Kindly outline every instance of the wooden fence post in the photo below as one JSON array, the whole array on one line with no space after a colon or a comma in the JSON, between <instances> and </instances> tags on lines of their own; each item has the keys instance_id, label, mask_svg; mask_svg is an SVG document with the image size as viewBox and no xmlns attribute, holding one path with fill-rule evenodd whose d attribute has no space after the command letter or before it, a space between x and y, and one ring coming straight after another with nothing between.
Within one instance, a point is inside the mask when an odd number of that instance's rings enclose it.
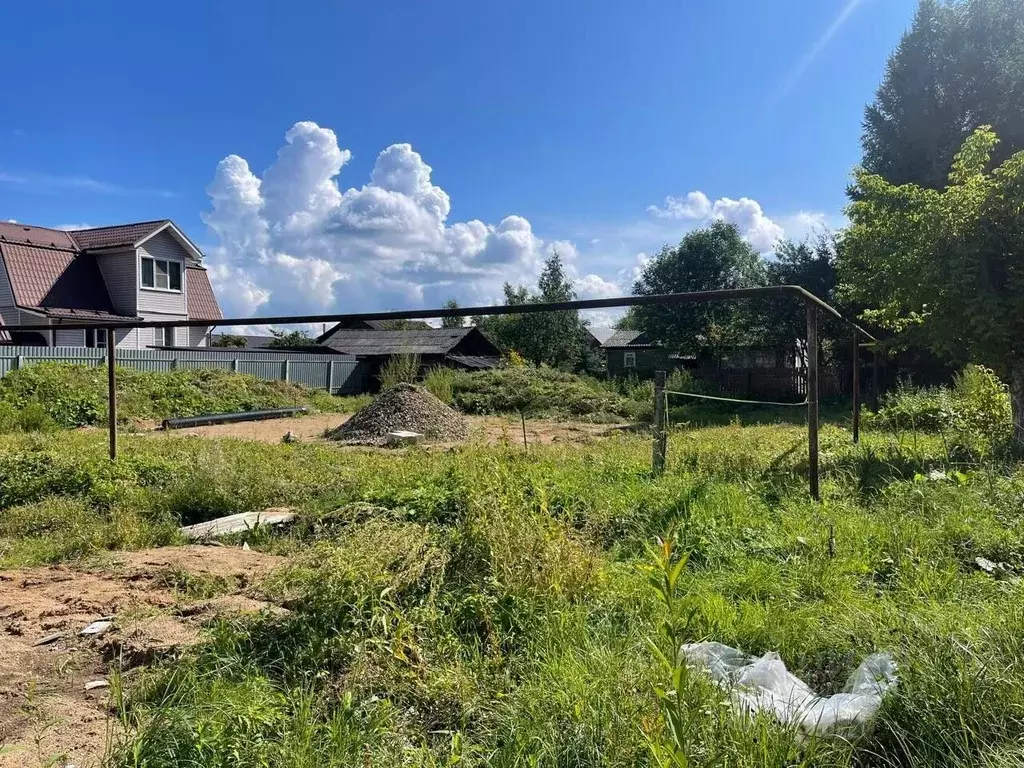
<instances>
[{"instance_id":1,"label":"wooden fence post","mask_svg":"<svg viewBox=\"0 0 1024 768\"><path fill-rule=\"evenodd\" d=\"M860 412L861 408L860 399L860 366L859 343L859 333L857 329L853 329L852 386L853 408L852 419L853 444L859 444L860 422Z\"/></svg>"},{"instance_id":2,"label":"wooden fence post","mask_svg":"<svg viewBox=\"0 0 1024 768\"><path fill-rule=\"evenodd\" d=\"M819 416L819 391L817 306L808 301L807 306L807 408L809 463L808 473L811 496L816 500L820 499L819 488L819 452L818 448Z\"/></svg>"},{"instance_id":3,"label":"wooden fence post","mask_svg":"<svg viewBox=\"0 0 1024 768\"><path fill-rule=\"evenodd\" d=\"M652 475L658 477L664 472L667 436L666 431L666 422L667 418L665 396L666 371L656 371L654 382L654 411L652 461Z\"/></svg>"},{"instance_id":4,"label":"wooden fence post","mask_svg":"<svg viewBox=\"0 0 1024 768\"><path fill-rule=\"evenodd\" d=\"M117 415L116 392L116 375L115 371L116 359L116 342L113 329L107 329L107 337L106 344L107 352L108 382L108 422L109 444L109 457L111 461L115 461L117 457L117 439L116 425Z\"/></svg>"}]
</instances>

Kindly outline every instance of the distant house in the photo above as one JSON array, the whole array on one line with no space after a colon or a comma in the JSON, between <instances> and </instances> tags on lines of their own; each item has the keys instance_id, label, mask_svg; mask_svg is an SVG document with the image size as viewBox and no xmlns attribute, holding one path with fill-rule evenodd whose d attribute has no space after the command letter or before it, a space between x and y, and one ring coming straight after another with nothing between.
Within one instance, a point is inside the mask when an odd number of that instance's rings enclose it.
<instances>
[{"instance_id":1,"label":"distant house","mask_svg":"<svg viewBox=\"0 0 1024 768\"><path fill-rule=\"evenodd\" d=\"M38 325L38 332L12 334L14 343L51 346L103 346L107 342L104 329L64 330L62 324L139 320L162 321L209 320L211 326L223 317L197 247L168 219L67 232L17 223L0 223L0 317L5 325ZM132 329L116 331L118 348L143 348L155 346L207 347L209 327L169 329Z\"/></svg>"},{"instance_id":2,"label":"distant house","mask_svg":"<svg viewBox=\"0 0 1024 768\"><path fill-rule=\"evenodd\" d=\"M403 355L418 355L422 369L438 366L445 366L470 370L496 367L500 361L500 351L476 327L384 330L335 327L318 338L316 343L340 353L352 355L364 366L364 379L375 383L381 367L392 357Z\"/></svg>"},{"instance_id":3,"label":"distant house","mask_svg":"<svg viewBox=\"0 0 1024 768\"><path fill-rule=\"evenodd\" d=\"M616 332L614 328L585 326L585 339L588 346L592 349L600 349Z\"/></svg>"},{"instance_id":4,"label":"distant house","mask_svg":"<svg viewBox=\"0 0 1024 768\"><path fill-rule=\"evenodd\" d=\"M635 376L639 378L653 378L655 370L667 370L670 362L668 353L661 344L649 337L643 331L617 330L600 346L606 353L608 375L613 378Z\"/></svg>"}]
</instances>

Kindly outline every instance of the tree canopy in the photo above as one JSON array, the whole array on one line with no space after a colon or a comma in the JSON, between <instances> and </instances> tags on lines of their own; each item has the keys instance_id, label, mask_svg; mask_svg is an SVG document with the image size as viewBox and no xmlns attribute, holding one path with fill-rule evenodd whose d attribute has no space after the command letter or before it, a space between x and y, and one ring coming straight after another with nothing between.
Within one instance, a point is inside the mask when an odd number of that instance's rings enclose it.
<instances>
[{"instance_id":1,"label":"tree canopy","mask_svg":"<svg viewBox=\"0 0 1024 768\"><path fill-rule=\"evenodd\" d=\"M268 348L298 348L311 346L315 344L315 340L305 331L294 330L290 331L271 329L271 333L273 337L267 344Z\"/></svg>"},{"instance_id":2,"label":"tree canopy","mask_svg":"<svg viewBox=\"0 0 1024 768\"><path fill-rule=\"evenodd\" d=\"M212 346L216 347L237 348L243 348L247 346L247 341L244 336L235 334L222 334L213 340Z\"/></svg>"},{"instance_id":3,"label":"tree canopy","mask_svg":"<svg viewBox=\"0 0 1024 768\"><path fill-rule=\"evenodd\" d=\"M913 184L897 186L863 170L856 175L855 200L847 210L852 224L846 233L838 264L843 295L873 308L863 313L867 319L916 341L951 360L983 362L1011 382L1017 436L1024 436L1024 157L1024 152L1018 152L996 168L990 169L998 138L990 126L982 126L969 137L955 158L946 189L940 191Z\"/></svg>"},{"instance_id":4,"label":"tree canopy","mask_svg":"<svg viewBox=\"0 0 1024 768\"><path fill-rule=\"evenodd\" d=\"M569 370L580 370L586 362L585 326L576 311L530 313L475 318L474 322L504 351L514 350L527 360L537 365L544 364ZM566 273L560 255L554 250L546 261L538 281L537 290L533 291L522 285L514 286L508 283L503 286L505 306L572 301L577 298L572 281Z\"/></svg>"},{"instance_id":5,"label":"tree canopy","mask_svg":"<svg viewBox=\"0 0 1024 768\"><path fill-rule=\"evenodd\" d=\"M735 225L717 220L708 227L689 232L676 247L665 246L645 267L633 287L633 295L653 295L667 293L741 288L764 285L767 277L761 257L741 236ZM697 353L748 341L752 322L747 308L740 302L714 302L702 304L633 307L622 326L643 330L673 350Z\"/></svg>"},{"instance_id":6,"label":"tree canopy","mask_svg":"<svg viewBox=\"0 0 1024 768\"><path fill-rule=\"evenodd\" d=\"M922 0L912 23L889 60L874 102L866 108L862 141L864 169L895 185L910 183L934 189L944 188L956 152L975 128L990 123L1004 140L995 158L997 163L1024 147L1024 3L1019 0Z\"/></svg>"},{"instance_id":7,"label":"tree canopy","mask_svg":"<svg viewBox=\"0 0 1024 768\"><path fill-rule=\"evenodd\" d=\"M464 327L466 321L464 317L445 317L441 319L441 324L443 328L460 328ZM454 299L449 299L443 303L443 308L448 309L459 309L459 303Z\"/></svg>"}]
</instances>

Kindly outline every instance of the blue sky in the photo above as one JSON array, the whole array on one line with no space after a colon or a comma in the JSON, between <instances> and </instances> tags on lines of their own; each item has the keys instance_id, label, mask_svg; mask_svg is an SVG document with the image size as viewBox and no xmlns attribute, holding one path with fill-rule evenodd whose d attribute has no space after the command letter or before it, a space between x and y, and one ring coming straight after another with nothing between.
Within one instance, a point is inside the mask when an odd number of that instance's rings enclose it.
<instances>
[{"instance_id":1,"label":"blue sky","mask_svg":"<svg viewBox=\"0 0 1024 768\"><path fill-rule=\"evenodd\" d=\"M97 3L36 1L4 7L6 82L0 129L0 217L49 226L98 224L171 217L205 249L222 302L236 312L403 307L438 303L449 295L466 302L494 298L503 279L530 280L550 247L560 248L587 296L626 290L644 255L718 215L735 221L763 251L779 233L801 238L816 223L840 224L845 184L858 158L861 115L882 75L885 60L912 17L915 0L765 0L590 2L257 2Z\"/></svg>"}]
</instances>

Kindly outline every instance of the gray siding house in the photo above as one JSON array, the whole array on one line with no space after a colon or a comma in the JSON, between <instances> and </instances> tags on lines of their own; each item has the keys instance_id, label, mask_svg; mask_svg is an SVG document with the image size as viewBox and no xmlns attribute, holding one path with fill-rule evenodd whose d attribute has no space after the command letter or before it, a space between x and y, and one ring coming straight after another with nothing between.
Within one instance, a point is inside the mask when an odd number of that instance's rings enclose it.
<instances>
[{"instance_id":1,"label":"gray siding house","mask_svg":"<svg viewBox=\"0 0 1024 768\"><path fill-rule=\"evenodd\" d=\"M104 331L62 329L61 324L141 319L157 321L211 320L211 326L222 317L199 250L169 219L67 232L17 223L0 223L0 318L4 325L39 325L39 333L15 333L14 343L53 346L102 346L105 342ZM208 345L210 327L118 330L116 339L118 348L175 347L199 347Z\"/></svg>"}]
</instances>

